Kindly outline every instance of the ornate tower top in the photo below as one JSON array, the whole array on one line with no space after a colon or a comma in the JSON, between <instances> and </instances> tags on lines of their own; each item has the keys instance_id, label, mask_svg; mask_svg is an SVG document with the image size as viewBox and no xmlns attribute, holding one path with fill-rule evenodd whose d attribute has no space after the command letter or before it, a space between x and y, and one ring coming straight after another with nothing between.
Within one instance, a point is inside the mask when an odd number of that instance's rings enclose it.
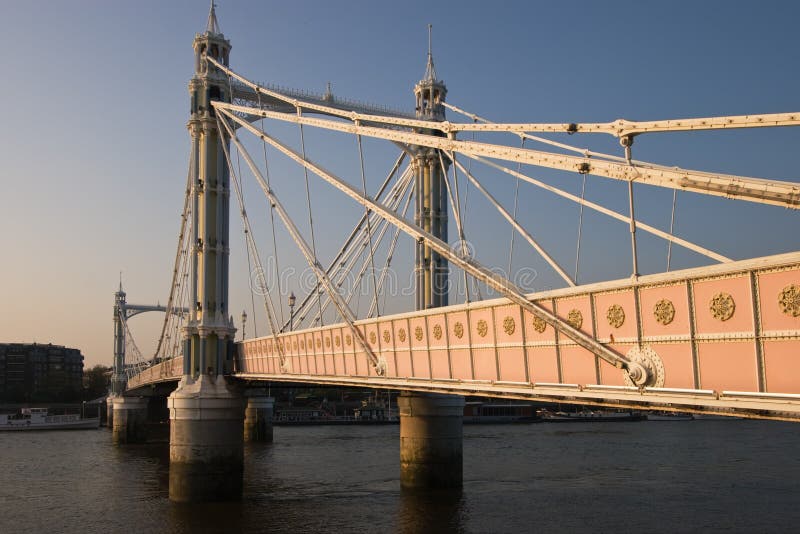
<instances>
[{"instance_id":1,"label":"ornate tower top","mask_svg":"<svg viewBox=\"0 0 800 534\"><path fill-rule=\"evenodd\" d=\"M417 83L414 89L416 100L416 112L418 117L422 119L441 121L445 120L445 109L442 104L445 100L447 90L443 81L437 79L432 55L431 36L432 25L428 24L428 49L426 69L424 78Z\"/></svg>"},{"instance_id":2,"label":"ornate tower top","mask_svg":"<svg viewBox=\"0 0 800 534\"><path fill-rule=\"evenodd\" d=\"M209 34L222 35L220 27L216 17L215 9L216 5L212 0L209 14L208 19L206 33Z\"/></svg>"}]
</instances>

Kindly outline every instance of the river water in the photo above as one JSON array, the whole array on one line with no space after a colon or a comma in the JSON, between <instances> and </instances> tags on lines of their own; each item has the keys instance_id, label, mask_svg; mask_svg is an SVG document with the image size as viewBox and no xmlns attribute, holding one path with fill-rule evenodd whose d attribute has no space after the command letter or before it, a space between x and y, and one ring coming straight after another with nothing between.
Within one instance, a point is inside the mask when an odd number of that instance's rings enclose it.
<instances>
[{"instance_id":1,"label":"river water","mask_svg":"<svg viewBox=\"0 0 800 534\"><path fill-rule=\"evenodd\" d=\"M0 433L0 533L140 533L271 532L275 533L358 532L442 533L446 532L797 532L800 527L800 424L739 420L698 420L694 421L509 425L469 425L464 428L464 489L458 493L410 494L399 491L399 430L398 426L276 427L274 444L246 447L244 495L240 503L180 505L168 501L168 445L155 444L114 448L109 431Z\"/></svg>"}]
</instances>

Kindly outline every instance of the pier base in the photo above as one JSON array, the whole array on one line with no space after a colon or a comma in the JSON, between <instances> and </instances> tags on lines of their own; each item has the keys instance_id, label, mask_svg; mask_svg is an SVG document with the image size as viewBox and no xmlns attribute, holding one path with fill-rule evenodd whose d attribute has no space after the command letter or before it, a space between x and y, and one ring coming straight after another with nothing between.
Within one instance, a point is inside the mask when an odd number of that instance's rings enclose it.
<instances>
[{"instance_id":1,"label":"pier base","mask_svg":"<svg viewBox=\"0 0 800 534\"><path fill-rule=\"evenodd\" d=\"M148 399L144 397L132 397L118 396L113 398L112 403L113 409L111 417L112 425L112 441L116 444L143 443L146 441L147 433L147 421Z\"/></svg>"},{"instance_id":2,"label":"pier base","mask_svg":"<svg viewBox=\"0 0 800 534\"><path fill-rule=\"evenodd\" d=\"M245 410L244 429L244 442L258 442L271 443L273 440L273 428L272 424L274 404L274 398L262 395L254 395L246 393L247 397L247 402Z\"/></svg>"},{"instance_id":3,"label":"pier base","mask_svg":"<svg viewBox=\"0 0 800 534\"><path fill-rule=\"evenodd\" d=\"M241 497L243 480L243 409L241 395L229 389L224 377L202 375L195 380L184 378L168 399L170 414L170 443L169 496L171 500L179 502L200 502L234 500Z\"/></svg>"},{"instance_id":4,"label":"pier base","mask_svg":"<svg viewBox=\"0 0 800 534\"><path fill-rule=\"evenodd\" d=\"M113 402L116 397L114 396L110 396L106 398L106 421L105 421L107 429L113 429Z\"/></svg>"},{"instance_id":5,"label":"pier base","mask_svg":"<svg viewBox=\"0 0 800 534\"><path fill-rule=\"evenodd\" d=\"M408 489L456 488L463 486L463 412L465 403L463 397L455 396L404 392L397 398L400 417L400 443L401 487Z\"/></svg>"}]
</instances>

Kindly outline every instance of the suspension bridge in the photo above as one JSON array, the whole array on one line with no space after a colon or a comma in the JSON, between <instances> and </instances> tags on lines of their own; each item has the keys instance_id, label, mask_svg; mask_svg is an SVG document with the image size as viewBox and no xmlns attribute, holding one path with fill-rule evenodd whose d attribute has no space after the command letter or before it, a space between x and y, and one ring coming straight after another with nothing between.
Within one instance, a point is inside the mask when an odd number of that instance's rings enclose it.
<instances>
[{"instance_id":1,"label":"suspension bridge","mask_svg":"<svg viewBox=\"0 0 800 534\"><path fill-rule=\"evenodd\" d=\"M230 43L221 32L213 3L205 32L194 37L195 74L189 84L191 152L170 292L165 307L127 305L121 286L115 301L114 427L122 436L137 424L143 396L170 390L171 444L170 496L177 500L200 500L234 495L241 490L242 386L283 382L401 390L401 482L408 487L461 484L461 419L464 395L634 408L716 413L757 418L800 420L800 251L736 261L674 232L676 192L795 210L800 206L799 183L669 167L632 158L636 137L668 132L800 126L800 113L598 123L496 123L446 102L447 88L437 76L430 47L425 74L414 88L415 109L409 113L341 98L254 82L230 66ZM275 232L286 232L313 274L313 286L283 318L280 288L259 276L253 291L262 300L267 334L234 343L236 328L229 312L230 192L242 223L249 267L259 274L272 276L262 263L269 255L279 264ZM531 293L470 253L464 221L479 215L464 208L465 190L481 195L514 232L518 243L532 248L563 282L563 288ZM519 187L532 187L575 203L580 209L575 271L571 273L520 220ZM617 280L579 284L577 271L584 211L594 211L627 226L630 244L630 275ZM309 181L319 178L356 206L358 220L333 257L320 257L318 244L335 239L326 228L315 228ZM553 169L593 177L626 183L628 211L618 211L535 177L529 169ZM308 130L336 132L356 139L360 174L342 177L306 154L305 135ZM380 314L400 238L413 241L415 308L401 314ZM269 176L268 151L298 164L304 175L307 208L292 214ZM666 230L636 219L635 185L673 190L672 223ZM165 320L154 356L141 355L130 333L126 320L140 311L165 311ZM263 253L246 209L244 180L253 178L267 200L273 250ZM377 190L369 191L362 139L383 140L399 152ZM663 239L668 248L667 272L640 275L638 239L642 232ZM544 137L556 133L617 138L622 155L594 151ZM515 189L514 205L506 205L487 190L480 168L510 176ZM244 433L253 437L261 419L270 417L272 403L261 396L248 399ZM668 269L673 246L704 256L711 265L679 270ZM353 296L364 283L371 289L367 306L354 309ZM464 302L451 302L451 276L464 285ZM299 129L299 147L278 137L287 126ZM232 467L233 475L220 473L219 462ZM450 245L450 221L454 222L456 240Z\"/></svg>"}]
</instances>

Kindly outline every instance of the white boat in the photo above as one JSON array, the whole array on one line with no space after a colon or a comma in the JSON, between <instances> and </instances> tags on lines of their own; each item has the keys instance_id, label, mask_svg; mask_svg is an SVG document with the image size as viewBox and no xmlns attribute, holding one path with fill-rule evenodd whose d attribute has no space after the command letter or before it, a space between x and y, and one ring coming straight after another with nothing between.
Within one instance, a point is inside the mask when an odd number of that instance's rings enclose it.
<instances>
[{"instance_id":1,"label":"white boat","mask_svg":"<svg viewBox=\"0 0 800 534\"><path fill-rule=\"evenodd\" d=\"M0 431L37 430L85 429L94 429L99 428L100 417L83 419L80 415L76 414L60 415L50 415L47 408L22 408L19 413L8 415L0 415Z\"/></svg>"},{"instance_id":2,"label":"white boat","mask_svg":"<svg viewBox=\"0 0 800 534\"><path fill-rule=\"evenodd\" d=\"M676 412L651 412L647 414L647 421L687 421L692 420L696 417L690 413Z\"/></svg>"}]
</instances>

